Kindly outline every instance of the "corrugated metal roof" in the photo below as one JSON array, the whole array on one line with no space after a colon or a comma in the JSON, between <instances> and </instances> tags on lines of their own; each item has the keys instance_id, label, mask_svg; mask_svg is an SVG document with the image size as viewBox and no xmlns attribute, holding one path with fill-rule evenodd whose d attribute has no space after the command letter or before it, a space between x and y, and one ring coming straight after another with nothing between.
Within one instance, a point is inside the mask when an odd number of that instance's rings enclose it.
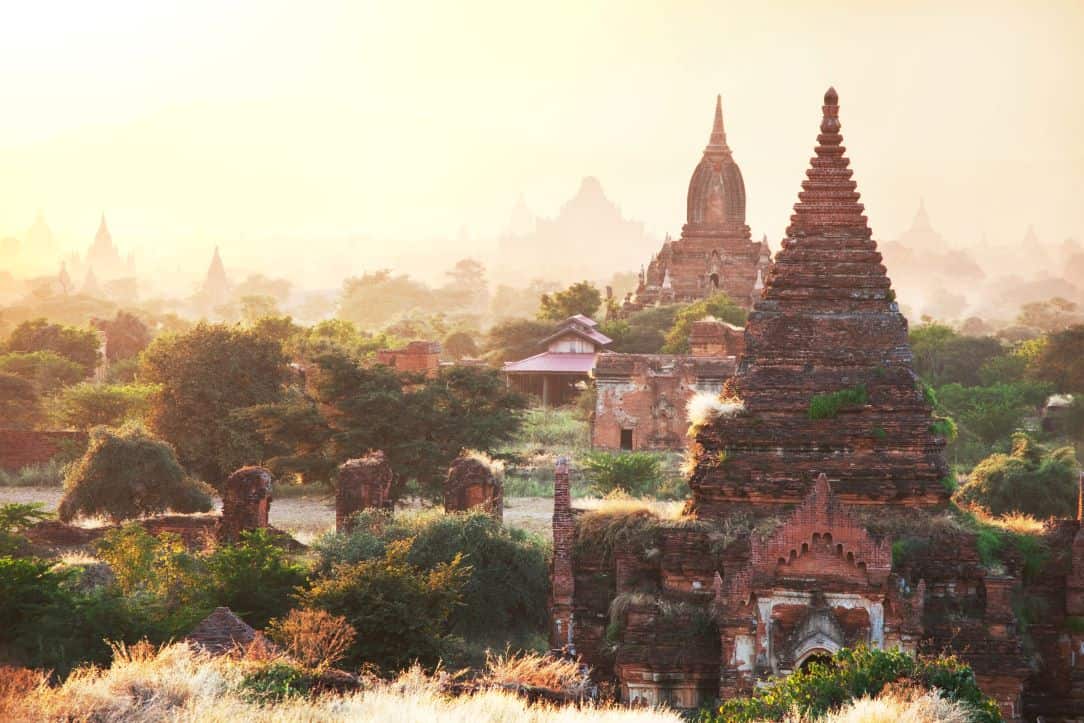
<instances>
[{"instance_id":1,"label":"corrugated metal roof","mask_svg":"<svg viewBox=\"0 0 1084 723\"><path fill-rule=\"evenodd\" d=\"M503 370L508 373L569 373L588 374L594 369L596 357L595 353L557 353L547 351L519 361L505 363Z\"/></svg>"}]
</instances>

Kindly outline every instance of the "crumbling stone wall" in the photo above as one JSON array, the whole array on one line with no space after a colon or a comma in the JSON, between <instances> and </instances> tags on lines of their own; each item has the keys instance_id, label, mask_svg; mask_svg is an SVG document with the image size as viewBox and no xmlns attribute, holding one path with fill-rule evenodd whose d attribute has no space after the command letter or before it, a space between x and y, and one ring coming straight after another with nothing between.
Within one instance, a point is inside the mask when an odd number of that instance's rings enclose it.
<instances>
[{"instance_id":1,"label":"crumbling stone wall","mask_svg":"<svg viewBox=\"0 0 1084 723\"><path fill-rule=\"evenodd\" d=\"M72 448L80 450L87 445L87 436L84 432L66 431L49 431L0 429L0 470L15 471L27 466L45 463L60 453Z\"/></svg>"},{"instance_id":2,"label":"crumbling stone wall","mask_svg":"<svg viewBox=\"0 0 1084 723\"><path fill-rule=\"evenodd\" d=\"M352 526L352 517L358 512L368 509L386 510L391 505L390 492L393 479L393 472L382 451L375 451L363 457L349 460L340 465L336 498L336 529L340 532L348 532Z\"/></svg>"},{"instance_id":3,"label":"crumbling stone wall","mask_svg":"<svg viewBox=\"0 0 1084 723\"><path fill-rule=\"evenodd\" d=\"M236 541L243 531L269 527L269 511L272 498L273 475L267 469L257 466L246 466L235 471L227 480L222 493L222 516L219 529L219 538L226 541Z\"/></svg>"},{"instance_id":4,"label":"crumbling stone wall","mask_svg":"<svg viewBox=\"0 0 1084 723\"><path fill-rule=\"evenodd\" d=\"M686 443L687 422L686 405L690 397L699 392L720 393L725 380L735 371L735 358L689 357L668 355L604 353L597 358L595 373L597 394L595 414L592 427L592 446L601 449L622 449L622 431L627 442L631 439L631 449L682 449Z\"/></svg>"},{"instance_id":5,"label":"crumbling stone wall","mask_svg":"<svg viewBox=\"0 0 1084 723\"><path fill-rule=\"evenodd\" d=\"M691 326L689 337L690 355L698 357L732 357L739 358L744 352L744 328L712 318L695 321Z\"/></svg>"},{"instance_id":6,"label":"crumbling stone wall","mask_svg":"<svg viewBox=\"0 0 1084 723\"><path fill-rule=\"evenodd\" d=\"M444 487L444 504L446 512L458 512L481 508L499 520L503 520L503 493L502 482L488 463L473 456L462 456L454 460L448 471Z\"/></svg>"},{"instance_id":7,"label":"crumbling stone wall","mask_svg":"<svg viewBox=\"0 0 1084 723\"><path fill-rule=\"evenodd\" d=\"M392 350L388 349L378 351L376 355L377 362L403 372L419 373L431 378L435 377L439 372L441 348L439 342L423 341L412 341L403 349Z\"/></svg>"}]
</instances>

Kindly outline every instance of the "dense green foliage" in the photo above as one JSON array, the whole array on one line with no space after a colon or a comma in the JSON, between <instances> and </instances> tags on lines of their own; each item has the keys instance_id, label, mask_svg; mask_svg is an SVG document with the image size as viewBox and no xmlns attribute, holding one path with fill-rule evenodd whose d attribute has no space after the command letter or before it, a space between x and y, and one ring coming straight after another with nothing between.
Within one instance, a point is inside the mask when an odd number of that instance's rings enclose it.
<instances>
[{"instance_id":1,"label":"dense green foliage","mask_svg":"<svg viewBox=\"0 0 1084 723\"><path fill-rule=\"evenodd\" d=\"M1035 377L1050 382L1061 392L1084 393L1084 324L1079 324L1050 335L1034 361Z\"/></svg>"},{"instance_id":2,"label":"dense green foliage","mask_svg":"<svg viewBox=\"0 0 1084 723\"><path fill-rule=\"evenodd\" d=\"M26 538L21 534L32 525L52 517L51 513L45 511L41 503L8 503L0 506L0 555L15 555L27 544Z\"/></svg>"},{"instance_id":3,"label":"dense green foliage","mask_svg":"<svg viewBox=\"0 0 1084 723\"><path fill-rule=\"evenodd\" d=\"M201 323L185 334L160 336L142 353L140 376L144 382L158 384L147 418L148 425L157 435L171 443L185 468L216 486L222 484L231 472L246 464L259 462L263 454L256 436L232 416L234 412L251 406L279 402L287 373L286 359L279 342L248 330Z\"/></svg>"},{"instance_id":4,"label":"dense green foliage","mask_svg":"<svg viewBox=\"0 0 1084 723\"><path fill-rule=\"evenodd\" d=\"M592 319L598 311L602 302L602 297L598 289L591 283L587 281L581 281L571 285L567 289L550 294L543 294L540 298L540 304L537 318L542 321L562 321L571 316L582 315Z\"/></svg>"},{"instance_id":5,"label":"dense green foliage","mask_svg":"<svg viewBox=\"0 0 1084 723\"><path fill-rule=\"evenodd\" d=\"M416 660L425 665L436 664L444 648L449 620L454 610L461 602L461 592L470 572L459 556L430 570L424 570L408 562L411 539L389 543L382 556L364 561L337 565L330 574L318 580L298 597L302 606L322 609L345 618L358 635L346 659L353 664L368 662L388 671L399 669Z\"/></svg>"},{"instance_id":6,"label":"dense green foliage","mask_svg":"<svg viewBox=\"0 0 1084 723\"><path fill-rule=\"evenodd\" d=\"M662 460L658 454L644 451L618 452L593 451L583 456L580 464L584 477L590 482L592 493L603 496L619 490L634 496L648 495L658 488L662 475Z\"/></svg>"},{"instance_id":7,"label":"dense green foliage","mask_svg":"<svg viewBox=\"0 0 1084 723\"><path fill-rule=\"evenodd\" d=\"M42 421L44 413L39 395L33 383L22 377L14 374L0 372L0 417L3 421L3 426L13 429L27 429L32 428Z\"/></svg>"},{"instance_id":8,"label":"dense green foliage","mask_svg":"<svg viewBox=\"0 0 1084 723\"><path fill-rule=\"evenodd\" d=\"M748 313L732 301L726 293L719 292L706 299L695 302L683 308L676 314L673 326L667 334L663 352L681 354L689 352L689 336L693 322L710 317L739 326L744 326Z\"/></svg>"},{"instance_id":9,"label":"dense green foliage","mask_svg":"<svg viewBox=\"0 0 1084 723\"><path fill-rule=\"evenodd\" d=\"M89 329L82 329L49 322L43 317L19 324L8 337L5 348L9 352L35 352L44 351L53 352L81 366L88 376L98 363L100 342L97 334Z\"/></svg>"},{"instance_id":10,"label":"dense green foliage","mask_svg":"<svg viewBox=\"0 0 1084 723\"><path fill-rule=\"evenodd\" d=\"M95 426L121 426L125 421L139 421L150 407L150 400L157 387L143 384L103 384L81 383L62 390L50 403L50 413L55 423L65 428L73 428L86 431Z\"/></svg>"},{"instance_id":11,"label":"dense green foliage","mask_svg":"<svg viewBox=\"0 0 1084 723\"><path fill-rule=\"evenodd\" d=\"M978 337L961 335L948 326L934 322L918 325L910 332L909 339L914 357L915 372L934 387L953 382L973 387L981 383L979 372L983 365L1006 353L1001 343L993 337Z\"/></svg>"},{"instance_id":12,"label":"dense green foliage","mask_svg":"<svg viewBox=\"0 0 1084 723\"><path fill-rule=\"evenodd\" d=\"M113 319L96 319L91 322L94 327L102 331L106 338L106 357L110 363L135 357L147 347L151 340L150 330L142 320L133 314L119 309Z\"/></svg>"},{"instance_id":13,"label":"dense green foliage","mask_svg":"<svg viewBox=\"0 0 1084 723\"><path fill-rule=\"evenodd\" d=\"M756 721L783 720L793 713L814 718L835 710L851 700L865 696L875 697L887 686L895 682L937 690L947 699L965 705L975 723L999 723L1001 718L997 704L981 692L971 668L953 657L931 658L915 658L901 651L887 651L865 648L845 649L836 652L828 663L813 662L804 670L800 670L747 698L734 698L723 703L717 711L702 714L700 720L706 723L752 723Z\"/></svg>"},{"instance_id":14,"label":"dense green foliage","mask_svg":"<svg viewBox=\"0 0 1084 723\"><path fill-rule=\"evenodd\" d=\"M37 351L35 352L14 352L0 355L0 372L17 375L33 383L39 394L46 395L51 394L66 386L77 383L86 377L86 372L83 366L52 351Z\"/></svg>"},{"instance_id":15,"label":"dense green foliage","mask_svg":"<svg viewBox=\"0 0 1084 723\"><path fill-rule=\"evenodd\" d=\"M395 518L372 512L361 513L353 530L348 534L329 534L314 544L320 556L320 569L328 573L337 565L376 559L384 555L389 545L400 540L410 540L405 561L423 570L430 571L451 563L459 554L469 569L462 586L462 605L453 611L448 622L454 632L478 638L508 633L538 632L545 629L548 587L547 548L543 541L520 530L507 528L483 511Z\"/></svg>"},{"instance_id":16,"label":"dense green foliage","mask_svg":"<svg viewBox=\"0 0 1084 723\"><path fill-rule=\"evenodd\" d=\"M1071 517L1075 513L1078 493L1077 477L1079 466L1072 447L1064 447L1052 450L1045 448L1025 433L1015 433L1010 454L995 453L978 464L972 471L968 481L956 492L955 499L961 503L978 505L997 515L1021 513L1043 518L1052 516Z\"/></svg>"},{"instance_id":17,"label":"dense green foliage","mask_svg":"<svg viewBox=\"0 0 1084 723\"><path fill-rule=\"evenodd\" d=\"M120 430L97 428L92 431L88 447L82 458L72 465L65 478L65 492L59 507L59 516L66 521L78 516L104 515L116 521L172 510L184 513L209 511L212 505L209 487L188 477L178 462L172 448L167 444L150 436L140 428L133 427Z\"/></svg>"},{"instance_id":18,"label":"dense green foliage","mask_svg":"<svg viewBox=\"0 0 1084 723\"><path fill-rule=\"evenodd\" d=\"M686 307L679 304L669 304L662 306L652 306L630 314L624 319L609 319L600 325L600 331L613 339L613 343L607 348L611 351L622 353L660 353L666 343L667 335L673 327L678 313Z\"/></svg>"},{"instance_id":19,"label":"dense green foliage","mask_svg":"<svg viewBox=\"0 0 1084 723\"><path fill-rule=\"evenodd\" d=\"M863 406L868 402L867 388L862 384L857 386L833 392L813 395L809 403L808 414L810 419L830 419L836 417L841 410L847 407Z\"/></svg>"},{"instance_id":20,"label":"dense green foliage","mask_svg":"<svg viewBox=\"0 0 1084 723\"><path fill-rule=\"evenodd\" d=\"M242 532L239 543L218 547L205 561L209 578L208 593L215 604L228 607L257 629L263 628L271 619L284 615L290 607L290 599L295 590L303 585L306 579L306 568L290 561L269 531L262 529Z\"/></svg>"},{"instance_id":21,"label":"dense green foliage","mask_svg":"<svg viewBox=\"0 0 1084 723\"><path fill-rule=\"evenodd\" d=\"M451 462L465 449L489 452L512 437L520 424L525 399L508 391L503 381L493 370L464 366L443 367L434 379L398 372L382 365L367 367L341 354L326 354L318 358L309 372L308 398L292 398L283 403L255 407L244 413L261 435L269 455L268 464L276 471L304 471L310 480L344 461L378 449L384 452L395 476L391 494L398 496L405 492L408 481L416 485L415 491L434 498L442 493L441 483Z\"/></svg>"}]
</instances>

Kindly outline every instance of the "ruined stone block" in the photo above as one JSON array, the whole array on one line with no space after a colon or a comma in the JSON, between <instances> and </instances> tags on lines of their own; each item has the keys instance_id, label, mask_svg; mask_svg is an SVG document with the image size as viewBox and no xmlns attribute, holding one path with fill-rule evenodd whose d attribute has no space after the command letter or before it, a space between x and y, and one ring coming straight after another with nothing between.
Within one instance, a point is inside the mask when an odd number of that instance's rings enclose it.
<instances>
[{"instance_id":1,"label":"ruined stone block","mask_svg":"<svg viewBox=\"0 0 1084 723\"><path fill-rule=\"evenodd\" d=\"M272 498L273 475L267 469L257 466L246 466L235 471L227 480L222 493L222 516L219 528L219 538L225 541L236 541L243 531L269 527L269 511Z\"/></svg>"},{"instance_id":2,"label":"ruined stone block","mask_svg":"<svg viewBox=\"0 0 1084 723\"><path fill-rule=\"evenodd\" d=\"M502 481L494 469L493 463L473 456L462 456L454 460L448 471L444 487L444 504L446 512L457 512L475 509L482 509L499 520L503 520L503 490Z\"/></svg>"},{"instance_id":3,"label":"ruined stone block","mask_svg":"<svg viewBox=\"0 0 1084 723\"><path fill-rule=\"evenodd\" d=\"M336 531L341 532L349 532L352 527L352 516L366 509L384 510L389 508L391 503L390 494L393 472L382 451L375 451L363 457L349 460L340 465L336 498Z\"/></svg>"}]
</instances>

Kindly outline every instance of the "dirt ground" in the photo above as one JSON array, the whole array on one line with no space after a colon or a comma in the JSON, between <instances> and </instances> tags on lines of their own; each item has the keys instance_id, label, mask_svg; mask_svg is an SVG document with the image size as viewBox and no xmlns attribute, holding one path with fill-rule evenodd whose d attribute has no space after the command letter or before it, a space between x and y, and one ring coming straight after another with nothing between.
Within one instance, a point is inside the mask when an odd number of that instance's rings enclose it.
<instances>
[{"instance_id":1,"label":"dirt ground","mask_svg":"<svg viewBox=\"0 0 1084 723\"><path fill-rule=\"evenodd\" d=\"M333 497L326 495L294 496L272 501L270 512L270 521L273 526L288 532L304 544L309 544L323 533L333 530L335 522L334 502ZM551 535L552 498L529 497L506 499L504 517L506 525L521 528L549 539ZM0 487L0 504L41 502L48 510L55 510L61 498L62 492L60 488L22 487ZM89 520L83 526L96 526L103 521Z\"/></svg>"}]
</instances>

